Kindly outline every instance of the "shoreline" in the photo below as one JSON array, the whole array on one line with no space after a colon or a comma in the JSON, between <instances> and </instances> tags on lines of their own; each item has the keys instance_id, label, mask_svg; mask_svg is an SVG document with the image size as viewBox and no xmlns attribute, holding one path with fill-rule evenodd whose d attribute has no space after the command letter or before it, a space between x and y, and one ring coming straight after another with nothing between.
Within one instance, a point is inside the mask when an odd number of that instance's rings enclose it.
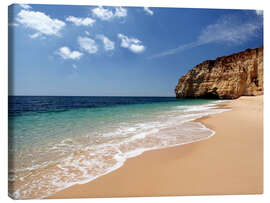
<instances>
[{"instance_id":1,"label":"shoreline","mask_svg":"<svg viewBox=\"0 0 270 203\"><path fill-rule=\"evenodd\" d=\"M107 174L87 183L74 185L44 199L59 198L76 198L99 197L128 197L151 196L192 195L227 194L263 194L263 155L262 157L263 146L262 142L263 128L262 110L263 104L263 96L257 96L255 97L242 97L236 100L229 101L224 104L217 104L223 106L229 104L232 110L212 115L205 116L194 121L199 122L211 130L215 131L215 135L203 140L174 147L147 151L135 157L128 159L123 166ZM249 124L247 129L243 129L236 125L244 119ZM243 138L242 134L247 134L248 141ZM254 128L257 132L257 136L254 136ZM234 142L228 140L228 136L232 138ZM250 110L248 112L244 111L246 107ZM223 127L224 120L228 124ZM250 114L247 118L246 113ZM253 159L250 159L253 153Z\"/></svg>"}]
</instances>

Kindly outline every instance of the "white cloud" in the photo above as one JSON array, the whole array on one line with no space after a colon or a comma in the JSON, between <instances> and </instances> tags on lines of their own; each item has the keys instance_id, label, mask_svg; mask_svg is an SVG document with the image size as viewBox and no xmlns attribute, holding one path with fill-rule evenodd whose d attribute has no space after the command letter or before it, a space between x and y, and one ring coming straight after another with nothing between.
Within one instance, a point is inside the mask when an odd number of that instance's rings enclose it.
<instances>
[{"instance_id":1,"label":"white cloud","mask_svg":"<svg viewBox=\"0 0 270 203\"><path fill-rule=\"evenodd\" d=\"M27 10L32 9L32 7L30 5L26 4L19 4L20 7Z\"/></svg>"},{"instance_id":2,"label":"white cloud","mask_svg":"<svg viewBox=\"0 0 270 203\"><path fill-rule=\"evenodd\" d=\"M116 9L115 7L115 12L114 16L119 17L126 17L127 15L127 9L121 7L117 7Z\"/></svg>"},{"instance_id":3,"label":"white cloud","mask_svg":"<svg viewBox=\"0 0 270 203\"><path fill-rule=\"evenodd\" d=\"M263 16L263 10L257 10L255 11L258 16Z\"/></svg>"},{"instance_id":4,"label":"white cloud","mask_svg":"<svg viewBox=\"0 0 270 203\"><path fill-rule=\"evenodd\" d=\"M64 47L59 48L59 50L55 53L59 55L64 59L70 59L75 60L80 59L83 54L84 53L82 53L78 51L72 51L66 46L62 46Z\"/></svg>"},{"instance_id":5,"label":"white cloud","mask_svg":"<svg viewBox=\"0 0 270 203\"><path fill-rule=\"evenodd\" d=\"M215 24L208 25L205 29L203 29L198 38L198 43L203 44L214 42L226 42L231 43L238 44L242 43L246 41L255 34L256 34L256 30L260 29L260 24L255 22L237 22L238 20L233 17L229 16L226 16L219 21Z\"/></svg>"},{"instance_id":6,"label":"white cloud","mask_svg":"<svg viewBox=\"0 0 270 203\"><path fill-rule=\"evenodd\" d=\"M97 38L101 40L103 42L104 48L106 51L113 50L114 50L115 46L115 43L112 41L107 37L103 35L97 35Z\"/></svg>"},{"instance_id":7,"label":"white cloud","mask_svg":"<svg viewBox=\"0 0 270 203\"><path fill-rule=\"evenodd\" d=\"M233 16L225 16L219 20L216 24L211 24L205 27L198 36L196 40L190 43L184 44L177 47L173 49L167 50L158 54L152 56L149 58L155 58L173 54L191 48L211 43L217 43L236 44L240 44L245 42L256 35L258 30L262 27L261 21L255 21L257 20L243 22L237 18Z\"/></svg>"},{"instance_id":8,"label":"white cloud","mask_svg":"<svg viewBox=\"0 0 270 203\"><path fill-rule=\"evenodd\" d=\"M93 15L101 19L102 20L111 20L109 19L113 18L114 15L112 11L108 9L106 9L100 6L101 7L97 7L93 9L92 10Z\"/></svg>"},{"instance_id":9,"label":"white cloud","mask_svg":"<svg viewBox=\"0 0 270 203\"><path fill-rule=\"evenodd\" d=\"M144 51L145 50L145 46L143 46L141 41L135 38L129 38L126 36L122 34L118 34L118 38L121 39L121 47L126 48L127 48L131 51L135 53L140 53Z\"/></svg>"},{"instance_id":10,"label":"white cloud","mask_svg":"<svg viewBox=\"0 0 270 203\"><path fill-rule=\"evenodd\" d=\"M66 18L66 22L67 21L74 23L77 26L92 26L95 22L95 20L91 18L88 17L84 18L80 18L72 16L70 16Z\"/></svg>"},{"instance_id":11,"label":"white cloud","mask_svg":"<svg viewBox=\"0 0 270 203\"><path fill-rule=\"evenodd\" d=\"M112 10L105 8L104 8L101 6L94 8L92 10L93 17L94 16L101 19L102 20L107 21L112 19L116 17L120 18L128 16L127 15L127 9L120 7L115 8L115 14Z\"/></svg>"},{"instance_id":12,"label":"white cloud","mask_svg":"<svg viewBox=\"0 0 270 203\"><path fill-rule=\"evenodd\" d=\"M88 37L83 37L79 36L78 38L78 42L80 46L80 48L88 52L89 54L93 54L97 52L98 50L97 44L96 44L95 40L92 39Z\"/></svg>"},{"instance_id":13,"label":"white cloud","mask_svg":"<svg viewBox=\"0 0 270 203\"><path fill-rule=\"evenodd\" d=\"M87 31L85 31L85 34L89 36L91 34Z\"/></svg>"},{"instance_id":14,"label":"white cloud","mask_svg":"<svg viewBox=\"0 0 270 203\"><path fill-rule=\"evenodd\" d=\"M19 23L23 25L27 28L33 29L34 30L38 32L34 35L40 34L38 35L53 35L60 36L60 32L61 30L65 25L66 24L62 21L57 19L54 19L42 12L38 12L25 10L21 10L18 14L16 19Z\"/></svg>"},{"instance_id":15,"label":"white cloud","mask_svg":"<svg viewBox=\"0 0 270 203\"><path fill-rule=\"evenodd\" d=\"M144 11L148 14L152 16L154 13L154 12L147 7L144 7Z\"/></svg>"}]
</instances>

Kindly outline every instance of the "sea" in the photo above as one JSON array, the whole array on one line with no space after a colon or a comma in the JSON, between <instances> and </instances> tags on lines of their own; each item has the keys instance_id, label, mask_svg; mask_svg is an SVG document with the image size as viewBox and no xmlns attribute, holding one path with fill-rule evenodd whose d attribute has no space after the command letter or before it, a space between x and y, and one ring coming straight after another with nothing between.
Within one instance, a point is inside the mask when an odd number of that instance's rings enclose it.
<instances>
[{"instance_id":1,"label":"sea","mask_svg":"<svg viewBox=\"0 0 270 203\"><path fill-rule=\"evenodd\" d=\"M9 96L8 107L8 133L9 167L8 171L9 189L9 196L15 199L38 199L45 198L72 185L86 183L120 168L128 158L137 156L146 151L182 145L207 139L213 136L215 132L194 120L207 115L220 113L229 110L216 105L225 101L219 100L187 99L179 99L172 97L110 97L66 96Z\"/></svg>"}]
</instances>

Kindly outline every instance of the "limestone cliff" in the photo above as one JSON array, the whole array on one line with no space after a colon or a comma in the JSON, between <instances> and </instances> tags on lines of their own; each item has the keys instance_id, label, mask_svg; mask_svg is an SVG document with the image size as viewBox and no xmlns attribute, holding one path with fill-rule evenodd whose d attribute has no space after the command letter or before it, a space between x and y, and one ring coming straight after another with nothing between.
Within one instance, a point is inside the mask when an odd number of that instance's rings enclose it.
<instances>
[{"instance_id":1,"label":"limestone cliff","mask_svg":"<svg viewBox=\"0 0 270 203\"><path fill-rule=\"evenodd\" d=\"M215 60L207 60L196 66L185 75L180 78L175 89L176 97L181 98L210 98L231 99L235 99L243 95L247 95L250 96L263 94L263 47L250 49L228 56L219 57Z\"/></svg>"}]
</instances>

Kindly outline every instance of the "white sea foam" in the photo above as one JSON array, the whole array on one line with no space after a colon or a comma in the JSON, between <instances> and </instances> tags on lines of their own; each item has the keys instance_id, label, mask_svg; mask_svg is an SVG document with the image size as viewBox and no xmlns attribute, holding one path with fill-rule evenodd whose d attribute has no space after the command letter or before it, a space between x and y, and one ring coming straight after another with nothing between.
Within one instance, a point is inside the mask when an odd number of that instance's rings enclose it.
<instances>
[{"instance_id":1,"label":"white sea foam","mask_svg":"<svg viewBox=\"0 0 270 203\"><path fill-rule=\"evenodd\" d=\"M155 120L128 124L125 126L121 126L116 130L102 134L102 137L107 140L99 144L83 147L77 144L70 138L64 140L59 143L52 146L52 150L74 149L68 157L61 159L56 162L45 163L22 169L16 169L14 177L10 177L10 182L15 180L16 173L28 171L21 178L22 183L11 195L16 199L39 198L43 198L73 185L86 183L117 169L121 167L128 158L134 157L139 155L146 151L182 145L210 138L216 133L213 130L206 128L203 124L193 121L199 118L207 115L221 113L230 109L218 109L215 102L203 105L177 106L172 110L167 112L163 112L154 119Z\"/></svg>"}]
</instances>

